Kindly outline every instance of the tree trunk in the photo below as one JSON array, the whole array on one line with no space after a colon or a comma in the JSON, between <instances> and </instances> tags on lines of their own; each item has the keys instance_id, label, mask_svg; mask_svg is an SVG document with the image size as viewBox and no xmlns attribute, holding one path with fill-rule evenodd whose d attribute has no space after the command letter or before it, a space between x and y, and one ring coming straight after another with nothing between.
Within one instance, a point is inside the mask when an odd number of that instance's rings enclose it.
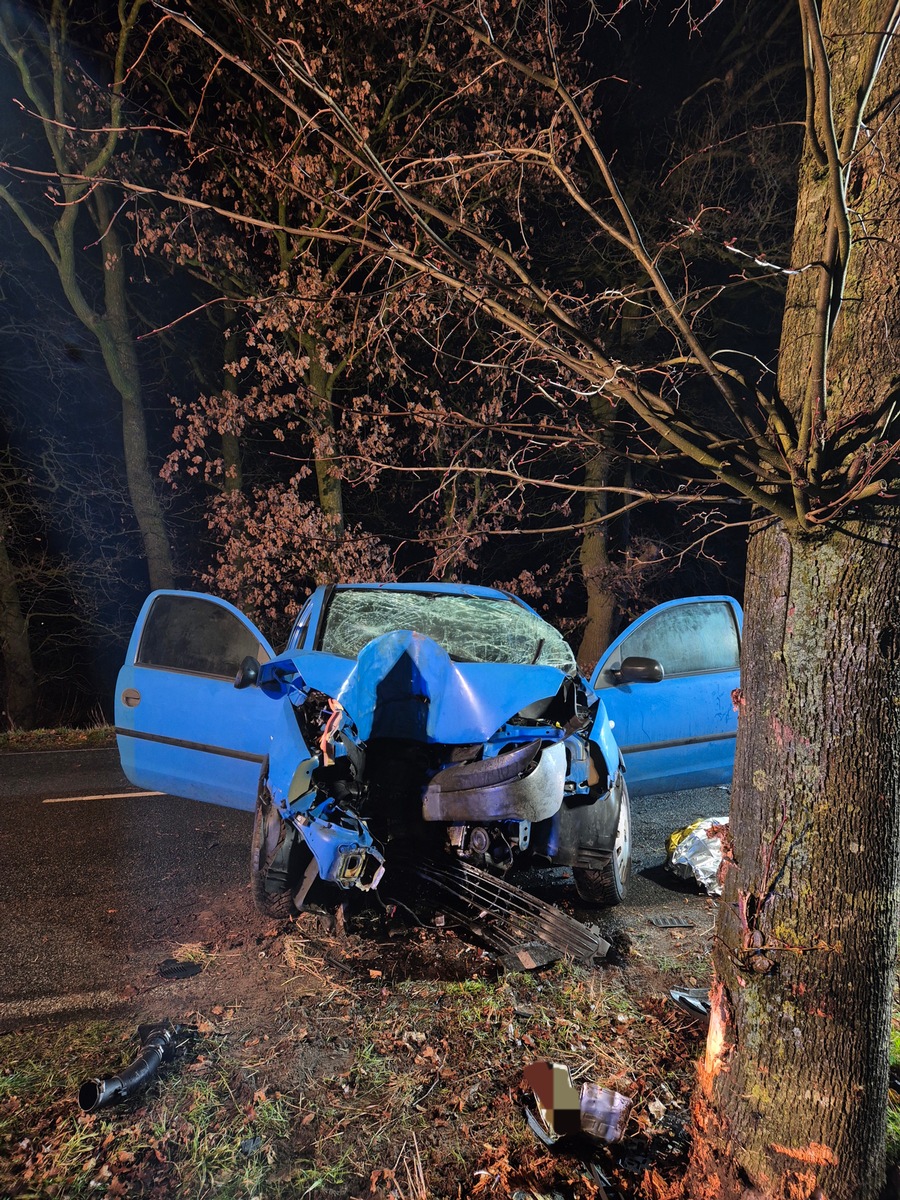
<instances>
[{"instance_id":1,"label":"tree trunk","mask_svg":"<svg viewBox=\"0 0 900 1200\"><path fill-rule=\"evenodd\" d=\"M895 92L900 53L890 44L855 141L853 107L867 92L866 74L889 10L868 0L824 0L819 14L830 70L815 69L819 100L800 170L796 231L781 339L778 385L780 398L800 435L796 464L800 498L810 483L835 515L809 532L768 521L752 535L748 565L740 714L732 807L733 863L726 862L714 957L713 1011L697 1102L697 1137L688 1188L692 1200L875 1200L883 1189L888 1056L900 897L900 711L896 673L900 645L900 526L895 508L877 502L855 503L848 490L878 457L892 419L898 379L895 341L900 322L900 131ZM835 177L809 143L827 144L830 119L842 157L852 253L839 246L841 211ZM818 9L806 7L812 45Z\"/></svg>"},{"instance_id":2,"label":"tree trunk","mask_svg":"<svg viewBox=\"0 0 900 1200\"><path fill-rule=\"evenodd\" d=\"M615 597L609 586L610 568L608 553L608 522L588 524L608 514L608 495L605 491L587 492L584 505L584 527L579 554L582 577L587 596L586 624L577 655L579 667L588 674L611 641L616 605ZM586 465L584 473L584 485L601 488L608 484L610 459L606 450L599 450Z\"/></svg>"},{"instance_id":3,"label":"tree trunk","mask_svg":"<svg viewBox=\"0 0 900 1200\"><path fill-rule=\"evenodd\" d=\"M28 729L33 727L36 713L37 685L28 636L27 622L22 611L15 573L7 551L6 543L9 521L5 514L0 510L0 657L3 663L6 687L2 717L6 727Z\"/></svg>"},{"instance_id":4,"label":"tree trunk","mask_svg":"<svg viewBox=\"0 0 900 1200\"><path fill-rule=\"evenodd\" d=\"M141 536L151 588L171 588L174 582L174 569L161 504L151 474L141 379L134 339L129 324L126 291L125 266L121 244L110 217L102 187L95 190L100 228L104 230L104 283L105 315L96 321L93 331L98 340L109 376L121 399L124 458L128 492Z\"/></svg>"},{"instance_id":5,"label":"tree trunk","mask_svg":"<svg viewBox=\"0 0 900 1200\"><path fill-rule=\"evenodd\" d=\"M312 401L310 419L314 445L314 463L320 509L326 517L335 542L340 541L344 533L344 519L341 477L338 473L333 453L335 446L335 431L331 395L335 376L328 373L319 360L314 340L308 339L314 348L310 353L308 380Z\"/></svg>"},{"instance_id":6,"label":"tree trunk","mask_svg":"<svg viewBox=\"0 0 900 1200\"><path fill-rule=\"evenodd\" d=\"M900 628L900 526L887 517L883 522L855 523L824 537L793 537L770 525L752 537L748 567L743 689L733 799L733 863L726 872L714 959L713 1015L701 1083L692 1197L875 1200L883 1183L888 1056L900 880L900 708L896 697Z\"/></svg>"},{"instance_id":7,"label":"tree trunk","mask_svg":"<svg viewBox=\"0 0 900 1200\"><path fill-rule=\"evenodd\" d=\"M221 445L223 464L222 492L226 495L239 495L243 489L243 472L240 440L234 432L224 431L221 435ZM233 396L238 394L238 380L234 370L238 356L238 336L232 331L226 339L223 390ZM229 321L233 321L233 312L229 306L228 316Z\"/></svg>"},{"instance_id":8,"label":"tree trunk","mask_svg":"<svg viewBox=\"0 0 900 1200\"><path fill-rule=\"evenodd\" d=\"M594 396L591 402L596 439L591 448L593 452L585 462L583 483L598 490L585 493L582 539L579 554L583 583L587 594L586 625L576 657L582 671L589 673L611 640L617 600L610 586L610 564L608 554L609 521L605 519L609 512L608 493L604 490L609 484L612 456L609 426L613 413L611 405L602 397Z\"/></svg>"},{"instance_id":9,"label":"tree trunk","mask_svg":"<svg viewBox=\"0 0 900 1200\"><path fill-rule=\"evenodd\" d=\"M123 446L127 488L143 544L151 588L170 588L175 577L160 502L151 478L140 374L134 342L128 323L124 270L120 244L109 222L105 239L104 284L105 313L98 313L87 300L76 276L75 223L78 209L72 204L54 225L54 236L58 253L56 265L64 293L74 313L98 342L109 377L121 400ZM96 197L99 209L98 225L102 228L103 218L109 215L102 197L102 188L98 187Z\"/></svg>"}]
</instances>

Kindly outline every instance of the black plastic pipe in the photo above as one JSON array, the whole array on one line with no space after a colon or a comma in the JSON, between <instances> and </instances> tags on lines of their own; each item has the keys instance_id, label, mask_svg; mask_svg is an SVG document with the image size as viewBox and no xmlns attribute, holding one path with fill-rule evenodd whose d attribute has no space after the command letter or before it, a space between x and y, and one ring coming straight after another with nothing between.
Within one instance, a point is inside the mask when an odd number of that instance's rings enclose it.
<instances>
[{"instance_id":1,"label":"black plastic pipe","mask_svg":"<svg viewBox=\"0 0 900 1200\"><path fill-rule=\"evenodd\" d=\"M161 1065L173 1060L177 1049L180 1027L166 1023L139 1027L138 1032L141 1042L141 1050L137 1057L117 1074L107 1078L86 1079L79 1088L78 1101L80 1108L86 1112L92 1112L127 1099L137 1091L148 1085Z\"/></svg>"}]
</instances>

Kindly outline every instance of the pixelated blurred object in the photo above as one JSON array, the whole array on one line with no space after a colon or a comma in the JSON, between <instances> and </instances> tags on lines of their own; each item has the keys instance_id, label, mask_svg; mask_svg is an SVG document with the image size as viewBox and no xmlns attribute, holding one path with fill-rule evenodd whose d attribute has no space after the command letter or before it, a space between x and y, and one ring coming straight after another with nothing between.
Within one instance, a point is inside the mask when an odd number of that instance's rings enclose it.
<instances>
[{"instance_id":1,"label":"pixelated blurred object","mask_svg":"<svg viewBox=\"0 0 900 1200\"><path fill-rule=\"evenodd\" d=\"M580 1089L573 1084L568 1067L560 1063L536 1062L525 1069L524 1076L535 1097L537 1113L526 1110L529 1126L546 1145L554 1145L562 1138L580 1133L610 1144L621 1139L633 1104L629 1098L611 1089L589 1082L582 1084Z\"/></svg>"}]
</instances>

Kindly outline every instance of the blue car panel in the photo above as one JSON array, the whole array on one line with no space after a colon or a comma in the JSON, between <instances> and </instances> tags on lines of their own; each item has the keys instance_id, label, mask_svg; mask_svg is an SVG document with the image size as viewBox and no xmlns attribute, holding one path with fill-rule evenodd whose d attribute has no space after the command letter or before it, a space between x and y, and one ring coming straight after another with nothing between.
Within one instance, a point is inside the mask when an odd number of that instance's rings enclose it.
<instances>
[{"instance_id":1,"label":"blue car panel","mask_svg":"<svg viewBox=\"0 0 900 1200\"><path fill-rule=\"evenodd\" d=\"M260 684L265 688L281 688L283 693L314 689L334 696L353 723L357 736L364 741L374 738L412 736L426 743L457 744L485 741L527 706L554 698L564 681L564 674L553 667L525 667L509 664L461 664L452 662L438 644L410 631L395 631L372 641L355 661L324 654L299 653L278 658L264 668Z\"/></svg>"},{"instance_id":2,"label":"blue car panel","mask_svg":"<svg viewBox=\"0 0 900 1200\"><path fill-rule=\"evenodd\" d=\"M739 655L742 612L736 600L726 596L706 596L667 602L642 615L611 644L596 667L591 683L603 700L624 759L630 794L641 795L731 783L737 722L731 694L739 685ZM631 655L658 659L665 670L661 682L619 682L618 673L621 663Z\"/></svg>"},{"instance_id":3,"label":"blue car panel","mask_svg":"<svg viewBox=\"0 0 900 1200\"><path fill-rule=\"evenodd\" d=\"M117 684L115 706L117 738L123 771L135 786L252 811L273 741L290 747L289 754L309 757L292 714L259 692L239 693L234 689L235 657L243 650L269 657L272 648L250 622L227 602L211 597L157 591L142 607ZM184 629L176 636L165 637L175 624L173 604L190 607L191 627L206 631L205 648Z\"/></svg>"}]
</instances>

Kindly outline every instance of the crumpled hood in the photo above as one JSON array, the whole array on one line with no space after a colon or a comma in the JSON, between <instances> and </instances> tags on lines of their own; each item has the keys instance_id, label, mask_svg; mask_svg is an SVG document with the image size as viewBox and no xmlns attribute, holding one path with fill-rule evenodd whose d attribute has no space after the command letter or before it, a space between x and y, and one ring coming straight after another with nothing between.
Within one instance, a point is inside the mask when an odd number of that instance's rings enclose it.
<instances>
[{"instance_id":1,"label":"crumpled hood","mask_svg":"<svg viewBox=\"0 0 900 1200\"><path fill-rule=\"evenodd\" d=\"M295 661L306 685L334 695L354 724L362 742L374 738L400 738L447 744L463 744L485 741L525 706L556 695L566 678L564 672L549 666L454 662L440 645L423 635L403 630L386 633L372 640L353 663L324 654L295 655ZM337 662L345 663L348 672L341 683Z\"/></svg>"}]
</instances>

